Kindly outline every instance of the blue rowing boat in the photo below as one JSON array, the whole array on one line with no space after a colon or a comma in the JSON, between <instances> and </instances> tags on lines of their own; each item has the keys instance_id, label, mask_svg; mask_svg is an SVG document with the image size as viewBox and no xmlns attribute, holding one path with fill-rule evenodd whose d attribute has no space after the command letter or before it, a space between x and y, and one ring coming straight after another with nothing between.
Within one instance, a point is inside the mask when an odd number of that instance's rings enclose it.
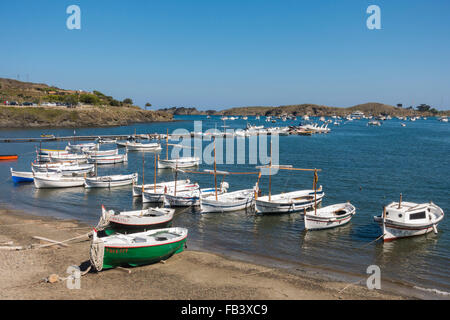
<instances>
[{"instance_id":1,"label":"blue rowing boat","mask_svg":"<svg viewBox=\"0 0 450 320\"><path fill-rule=\"evenodd\" d=\"M12 179L14 183L32 182L34 181L33 172L23 172L15 171L11 168L10 168Z\"/></svg>"}]
</instances>

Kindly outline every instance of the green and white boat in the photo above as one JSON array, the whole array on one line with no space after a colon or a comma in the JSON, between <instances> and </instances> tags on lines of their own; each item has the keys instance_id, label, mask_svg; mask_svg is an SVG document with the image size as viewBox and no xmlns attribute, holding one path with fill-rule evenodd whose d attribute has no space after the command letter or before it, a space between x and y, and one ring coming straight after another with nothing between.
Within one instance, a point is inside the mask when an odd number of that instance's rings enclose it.
<instances>
[{"instance_id":1,"label":"green and white boat","mask_svg":"<svg viewBox=\"0 0 450 320\"><path fill-rule=\"evenodd\" d=\"M182 252L185 248L188 232L186 228L169 228L153 230L144 232L125 235L121 234L115 234L107 237L97 238L97 230L94 229L90 252L90 261L97 271L123 266L138 266L150 264L167 259L174 254Z\"/></svg>"}]
</instances>

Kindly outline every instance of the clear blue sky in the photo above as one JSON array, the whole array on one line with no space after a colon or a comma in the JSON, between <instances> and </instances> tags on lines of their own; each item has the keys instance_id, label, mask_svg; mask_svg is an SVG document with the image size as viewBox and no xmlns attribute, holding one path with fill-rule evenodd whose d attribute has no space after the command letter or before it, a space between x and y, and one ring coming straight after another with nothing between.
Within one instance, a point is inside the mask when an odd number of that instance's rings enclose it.
<instances>
[{"instance_id":1,"label":"clear blue sky","mask_svg":"<svg viewBox=\"0 0 450 320\"><path fill-rule=\"evenodd\" d=\"M125 1L103 0L39 0L0 1L0 76L34 82L42 82L68 89L98 90L120 99L129 97L142 106L148 100L154 107L179 106L193 106L200 109L213 108L220 109L235 106L312 103L343 107L373 101L391 104L402 103L409 106L427 103L439 109L450 109L450 0L392 0L388 1L326 0L309 1L257 0L191 0L135 0ZM372 4L380 5L382 30L370 30L366 28L367 7ZM68 30L66 9L71 3L81 7L81 30Z\"/></svg>"}]
</instances>

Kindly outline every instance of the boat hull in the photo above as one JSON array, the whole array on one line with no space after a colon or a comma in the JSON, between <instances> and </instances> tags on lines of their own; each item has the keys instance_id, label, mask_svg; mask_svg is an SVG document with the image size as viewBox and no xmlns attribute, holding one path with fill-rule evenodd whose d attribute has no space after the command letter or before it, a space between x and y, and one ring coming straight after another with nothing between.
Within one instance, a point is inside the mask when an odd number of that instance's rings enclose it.
<instances>
[{"instance_id":1,"label":"boat hull","mask_svg":"<svg viewBox=\"0 0 450 320\"><path fill-rule=\"evenodd\" d=\"M10 170L12 179L14 183L18 183L33 182L34 180L33 173L31 172L23 172L15 171L11 168Z\"/></svg>"},{"instance_id":2,"label":"boat hull","mask_svg":"<svg viewBox=\"0 0 450 320\"><path fill-rule=\"evenodd\" d=\"M111 246L105 245L103 261L103 269L108 269L120 266L140 266L155 263L169 258L173 255L181 252L184 250L187 236L181 239L170 243L159 245L138 247L124 246Z\"/></svg>"},{"instance_id":3,"label":"boat hull","mask_svg":"<svg viewBox=\"0 0 450 320\"><path fill-rule=\"evenodd\" d=\"M244 198L238 199L230 199L232 200L223 199L222 201L220 195L216 202L215 196L210 196L206 198L202 197L200 203L201 211L205 213L211 213L215 212L219 213L232 212L236 211L245 210L254 207L254 199L253 195L248 195L250 196ZM225 194L225 198L229 198L231 194ZM253 190L248 190L249 194L253 193Z\"/></svg>"},{"instance_id":4,"label":"boat hull","mask_svg":"<svg viewBox=\"0 0 450 320\"><path fill-rule=\"evenodd\" d=\"M355 208L349 204L342 204L342 211L346 210L344 214L338 215L334 215L328 214L322 215L322 212L327 212L329 208L335 207L337 210L339 205L335 205L327 207L317 210L317 213L312 211L308 212L304 215L304 224L306 230L314 230L329 229L341 226L346 224L350 221L352 217L356 212Z\"/></svg>"},{"instance_id":5,"label":"boat hull","mask_svg":"<svg viewBox=\"0 0 450 320\"><path fill-rule=\"evenodd\" d=\"M374 221L378 223L384 235L383 240L387 242L402 238L406 238L411 237L423 235L433 232L434 228L433 225L435 224L431 224L420 226L416 226L412 227L390 222L389 220L386 220L384 227L381 216L377 216L379 217L374 217ZM435 223L436 227L438 226L438 223Z\"/></svg>"},{"instance_id":6,"label":"boat hull","mask_svg":"<svg viewBox=\"0 0 450 320\"><path fill-rule=\"evenodd\" d=\"M293 213L303 211L310 208L314 207L316 202L318 206L321 203L324 196L324 192L317 192L317 202L312 197L312 199L298 201L292 200L294 201L278 202L272 202L265 200L257 199L255 202L257 212L266 214L267 213L271 213L275 214L280 213Z\"/></svg>"},{"instance_id":7,"label":"boat hull","mask_svg":"<svg viewBox=\"0 0 450 320\"><path fill-rule=\"evenodd\" d=\"M196 206L200 205L200 199L199 195L187 195L177 196L166 194L164 196L164 202L171 207L183 207Z\"/></svg>"},{"instance_id":8,"label":"boat hull","mask_svg":"<svg viewBox=\"0 0 450 320\"><path fill-rule=\"evenodd\" d=\"M170 160L158 160L158 169L162 169L185 168L194 167L199 165L199 161L201 161L197 158L193 158L188 160L181 158L180 161Z\"/></svg>"},{"instance_id":9,"label":"boat hull","mask_svg":"<svg viewBox=\"0 0 450 320\"><path fill-rule=\"evenodd\" d=\"M0 155L0 161L10 161L17 160L18 158L18 156L16 155Z\"/></svg>"},{"instance_id":10,"label":"boat hull","mask_svg":"<svg viewBox=\"0 0 450 320\"><path fill-rule=\"evenodd\" d=\"M64 188L75 187L79 187L84 185L84 178L76 179L73 178L69 179L50 179L39 177L35 177L34 179L34 183L36 188Z\"/></svg>"},{"instance_id":11,"label":"boat hull","mask_svg":"<svg viewBox=\"0 0 450 320\"><path fill-rule=\"evenodd\" d=\"M158 189L163 188L167 186L167 188L172 187L175 185L175 181L168 181L170 182L165 182L157 183L156 186L158 192ZM142 185L134 185L133 188L133 197L138 197L142 196ZM190 182L189 180L178 180L177 182L177 186L183 186L191 183ZM148 189L153 190L154 188L154 184L146 184L148 185L144 185L144 190Z\"/></svg>"},{"instance_id":12,"label":"boat hull","mask_svg":"<svg viewBox=\"0 0 450 320\"><path fill-rule=\"evenodd\" d=\"M94 177L95 178L86 178L85 183L86 184L84 184L86 188L107 188L123 186L132 184L132 183L137 181L137 174L134 175L129 177L125 177L121 179L114 179L106 180L108 179L100 180L98 179Z\"/></svg>"}]
</instances>

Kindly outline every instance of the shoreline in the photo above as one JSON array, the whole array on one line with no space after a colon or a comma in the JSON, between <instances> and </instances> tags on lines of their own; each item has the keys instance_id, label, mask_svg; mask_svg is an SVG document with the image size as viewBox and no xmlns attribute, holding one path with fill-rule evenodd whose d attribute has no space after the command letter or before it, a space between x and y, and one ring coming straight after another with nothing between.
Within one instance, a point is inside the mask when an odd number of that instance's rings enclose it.
<instances>
[{"instance_id":1,"label":"shoreline","mask_svg":"<svg viewBox=\"0 0 450 320\"><path fill-rule=\"evenodd\" d=\"M45 283L42 279L54 274L67 278L66 269L72 265L80 266L82 271L88 267L90 239L84 238L76 242L68 242L68 247L52 246L45 248L16 251L0 250L0 269L5 279L0 286L0 299L145 299L184 300L188 299L209 300L222 299L237 300L300 300L305 299L312 300L399 299L416 299L417 297L380 290L368 290L365 286L349 281L341 281L325 277L315 270L307 270L301 267L292 272L288 268L274 267L246 261L220 253L213 253L189 248L188 236L187 249L183 252L172 257L165 262L130 269L130 275L122 269L114 269L98 273L90 272L81 278L81 290L68 290L64 282ZM92 226L73 219L62 219L38 216L31 213L0 208L0 243L13 242L13 246L26 246L40 242L32 237L39 236L60 241L82 235L90 231ZM115 292L116 296L111 296L110 292ZM41 240L42 244L49 243Z\"/></svg>"}]
</instances>

